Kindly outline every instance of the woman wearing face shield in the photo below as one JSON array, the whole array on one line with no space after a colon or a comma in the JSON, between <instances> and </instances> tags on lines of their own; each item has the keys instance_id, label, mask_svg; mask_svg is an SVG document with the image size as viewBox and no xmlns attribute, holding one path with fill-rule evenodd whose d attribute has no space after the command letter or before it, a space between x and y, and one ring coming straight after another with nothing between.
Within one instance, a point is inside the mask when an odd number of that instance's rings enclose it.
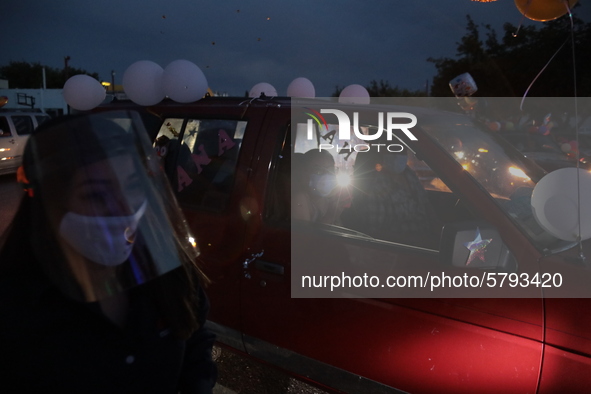
<instances>
[{"instance_id":1,"label":"woman wearing face shield","mask_svg":"<svg viewBox=\"0 0 591 394\"><path fill-rule=\"evenodd\" d=\"M211 393L216 377L216 368L210 355L215 337L204 326L209 305L203 289L206 280L195 263L198 254L137 113L120 113L70 116L47 122L32 134L25 149L21 174L28 191L3 239L0 258L0 353L6 362L0 373L0 392L168 393Z\"/></svg>"}]
</instances>

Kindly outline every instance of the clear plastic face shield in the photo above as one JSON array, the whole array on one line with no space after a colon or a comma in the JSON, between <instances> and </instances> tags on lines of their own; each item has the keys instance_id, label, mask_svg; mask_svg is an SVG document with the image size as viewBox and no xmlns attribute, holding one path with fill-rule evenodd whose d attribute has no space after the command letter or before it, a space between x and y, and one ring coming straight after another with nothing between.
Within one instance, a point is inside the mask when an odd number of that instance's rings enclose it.
<instances>
[{"instance_id":1,"label":"clear plastic face shield","mask_svg":"<svg viewBox=\"0 0 591 394\"><path fill-rule=\"evenodd\" d=\"M141 284L186 264L192 264L197 256L197 250L156 156L138 113L123 111L72 117L42 128L31 136L25 152L24 169L33 190L32 196L34 249L48 276L69 296L84 301L96 301Z\"/></svg>"}]
</instances>

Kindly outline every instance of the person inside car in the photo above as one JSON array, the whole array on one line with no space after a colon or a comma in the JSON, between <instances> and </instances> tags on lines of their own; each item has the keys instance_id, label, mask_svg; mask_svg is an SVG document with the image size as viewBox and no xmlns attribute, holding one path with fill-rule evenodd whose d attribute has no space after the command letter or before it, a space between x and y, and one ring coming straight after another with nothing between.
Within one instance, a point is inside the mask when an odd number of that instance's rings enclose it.
<instances>
[{"instance_id":1,"label":"person inside car","mask_svg":"<svg viewBox=\"0 0 591 394\"><path fill-rule=\"evenodd\" d=\"M294 155L292 166L294 177L292 184L294 188L292 195L292 218L295 219L327 224L339 224L342 211L349 204L348 194L345 190L337 185L335 161L332 155L325 150L312 149L301 155Z\"/></svg>"},{"instance_id":2,"label":"person inside car","mask_svg":"<svg viewBox=\"0 0 591 394\"><path fill-rule=\"evenodd\" d=\"M416 174L407 164L408 157L405 151L399 152L380 151L374 150L358 152L354 167L354 188L351 208L346 210L343 214L343 226L365 233L375 238L397 241L411 242L415 244L423 242L432 231L433 212L425 191Z\"/></svg>"},{"instance_id":3,"label":"person inside car","mask_svg":"<svg viewBox=\"0 0 591 394\"><path fill-rule=\"evenodd\" d=\"M103 114L67 116L46 122L32 134L26 146L21 177L28 191L3 239L0 256L0 352L6 362L0 370L0 391L6 392L163 393L212 393L218 371L210 355L215 338L205 326L209 304L203 288L207 281L197 265L197 253L139 117L123 112L108 115Z\"/></svg>"}]
</instances>

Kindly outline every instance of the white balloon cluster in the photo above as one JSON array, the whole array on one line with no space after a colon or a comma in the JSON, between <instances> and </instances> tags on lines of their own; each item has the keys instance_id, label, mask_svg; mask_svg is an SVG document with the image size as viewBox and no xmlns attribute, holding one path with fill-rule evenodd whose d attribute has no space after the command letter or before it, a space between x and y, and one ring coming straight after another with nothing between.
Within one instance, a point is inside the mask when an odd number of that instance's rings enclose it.
<instances>
[{"instance_id":1,"label":"white balloon cluster","mask_svg":"<svg viewBox=\"0 0 591 394\"><path fill-rule=\"evenodd\" d=\"M206 94L208 87L207 79L199 67L190 61L181 59L173 61L164 68L149 60L138 61L129 66L123 76L123 88L129 99L137 104L145 106L155 105L167 97L181 103L187 103L197 101ZM103 86L95 79L87 75L75 75L67 80L63 89L63 95L66 102L74 109L83 111L92 109L102 103L106 96L106 92Z\"/></svg>"},{"instance_id":2,"label":"white balloon cluster","mask_svg":"<svg viewBox=\"0 0 591 394\"><path fill-rule=\"evenodd\" d=\"M339 97L339 103L358 104L370 104L370 96L366 88L360 85L352 84L343 89ZM310 98L315 98L316 96L315 88L312 82L308 79L304 77L298 77L291 82L287 88L287 97ZM270 84L266 82L262 82L253 86L249 92L249 97L256 98L260 97L263 94L269 97L277 96L277 90Z\"/></svg>"},{"instance_id":3,"label":"white balloon cluster","mask_svg":"<svg viewBox=\"0 0 591 394\"><path fill-rule=\"evenodd\" d=\"M315 89L311 81L304 77L300 77L293 80L289 85L287 89L287 96L291 97L310 98L315 98ZM278 95L276 88L272 85L266 82L262 82L254 85L249 92L249 97L256 98L260 97L263 94L268 97L273 97Z\"/></svg>"},{"instance_id":4,"label":"white balloon cluster","mask_svg":"<svg viewBox=\"0 0 591 394\"><path fill-rule=\"evenodd\" d=\"M84 111L92 109L102 103L106 96L105 88L101 85L99 81L92 77L80 73L69 78L64 85L62 93L67 104L74 109Z\"/></svg>"},{"instance_id":5,"label":"white balloon cluster","mask_svg":"<svg viewBox=\"0 0 591 394\"><path fill-rule=\"evenodd\" d=\"M123 88L129 99L138 104L147 106L156 104L166 97L181 103L189 103L199 100L206 94L208 86L206 77L198 66L187 60L180 59L170 63L164 69L152 61L144 60L133 63L125 72L123 78Z\"/></svg>"}]
</instances>

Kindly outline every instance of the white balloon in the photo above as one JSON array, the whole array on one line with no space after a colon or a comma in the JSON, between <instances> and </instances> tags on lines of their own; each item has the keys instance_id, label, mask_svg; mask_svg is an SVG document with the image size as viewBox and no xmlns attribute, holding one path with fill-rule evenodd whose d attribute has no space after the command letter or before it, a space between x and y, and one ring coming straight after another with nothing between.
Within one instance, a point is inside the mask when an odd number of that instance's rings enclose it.
<instances>
[{"instance_id":1,"label":"white balloon","mask_svg":"<svg viewBox=\"0 0 591 394\"><path fill-rule=\"evenodd\" d=\"M92 109L101 104L106 96L105 88L94 78L87 75L79 74L69 78L64 85L62 92L65 100L69 106L77 110L84 111Z\"/></svg>"},{"instance_id":2,"label":"white balloon","mask_svg":"<svg viewBox=\"0 0 591 394\"><path fill-rule=\"evenodd\" d=\"M188 103L196 101L202 98L206 94L208 87L207 79L199 67L190 61L180 59L172 62L165 67L163 75L164 94L176 102L184 103Z\"/></svg>"},{"instance_id":3,"label":"white balloon","mask_svg":"<svg viewBox=\"0 0 591 394\"><path fill-rule=\"evenodd\" d=\"M308 78L300 77L293 80L289 85L287 89L287 96L291 97L310 98L315 98L315 88L312 82Z\"/></svg>"},{"instance_id":4,"label":"white balloon","mask_svg":"<svg viewBox=\"0 0 591 394\"><path fill-rule=\"evenodd\" d=\"M252 97L257 98L261 96L261 92L265 94L265 96L272 97L277 96L277 92L275 88L270 84L265 82L262 82L257 84L252 87L249 93L249 97Z\"/></svg>"},{"instance_id":5,"label":"white balloon","mask_svg":"<svg viewBox=\"0 0 591 394\"><path fill-rule=\"evenodd\" d=\"M531 203L534 216L540 226L559 239L570 241L578 240L580 222L580 234L582 241L591 238L591 204L586 203L591 200L591 173L582 169L571 167L553 171L542 178L534 188L531 199ZM579 191L582 203L578 207ZM580 221L579 219L579 208L580 210ZM576 186L579 180L579 187Z\"/></svg>"},{"instance_id":6,"label":"white balloon","mask_svg":"<svg viewBox=\"0 0 591 394\"><path fill-rule=\"evenodd\" d=\"M370 104L370 97L367 89L360 85L356 84L353 84L348 86L343 89L339 96L339 103L350 104Z\"/></svg>"},{"instance_id":7,"label":"white balloon","mask_svg":"<svg viewBox=\"0 0 591 394\"><path fill-rule=\"evenodd\" d=\"M157 104L165 98L163 83L163 69L160 65L148 60L142 60L134 63L128 67L123 76L122 82L125 93L130 100L140 105L148 106Z\"/></svg>"}]
</instances>

